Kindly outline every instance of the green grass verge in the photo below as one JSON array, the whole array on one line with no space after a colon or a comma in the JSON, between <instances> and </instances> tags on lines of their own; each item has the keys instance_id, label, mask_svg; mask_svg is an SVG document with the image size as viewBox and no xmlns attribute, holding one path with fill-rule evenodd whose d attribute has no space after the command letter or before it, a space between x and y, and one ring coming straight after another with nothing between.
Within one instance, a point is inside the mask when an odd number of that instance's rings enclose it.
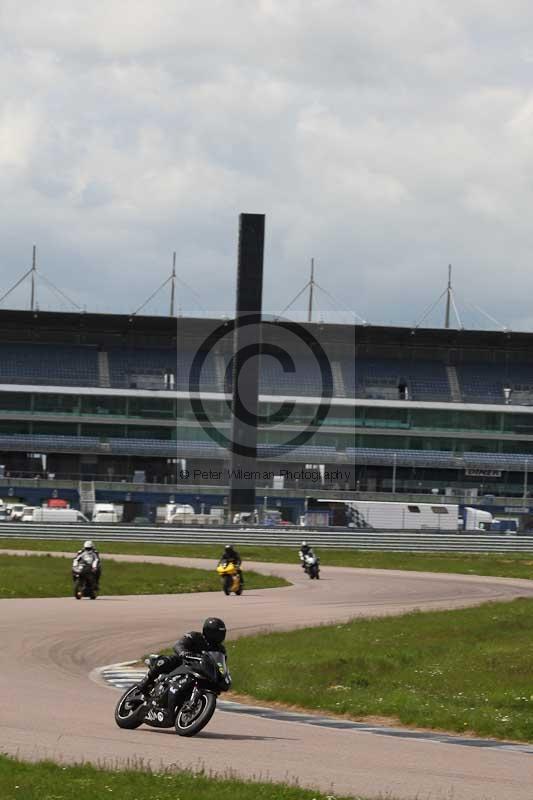
<instances>
[{"instance_id":1,"label":"green grass verge","mask_svg":"<svg viewBox=\"0 0 533 800\"><path fill-rule=\"evenodd\" d=\"M103 564L103 572L100 586L102 594L111 595L152 594L171 594L212 591L221 591L220 577L213 571L144 563L126 563L106 559ZM71 560L50 555L20 556L0 555L0 598L62 597L72 595ZM245 589L268 588L289 585L284 579L247 572Z\"/></svg>"},{"instance_id":2,"label":"green grass verge","mask_svg":"<svg viewBox=\"0 0 533 800\"><path fill-rule=\"evenodd\" d=\"M533 553L481 553L477 554L463 553L414 553L372 552L352 550L323 550L319 552L322 567L334 566L442 572L533 579ZM103 553L199 557L219 559L224 545L231 537L221 540L221 545L170 545L112 542L103 542L98 545ZM296 549L277 547L242 546L239 551L244 559L275 563L299 563ZM81 540L62 541L56 540L5 539L1 538L0 548L60 551L79 549Z\"/></svg>"},{"instance_id":3,"label":"green grass verge","mask_svg":"<svg viewBox=\"0 0 533 800\"><path fill-rule=\"evenodd\" d=\"M326 795L318 792L272 783L258 783L229 778L216 778L208 775L185 772L155 772L132 769L121 771L96 768L88 765L69 767L60 766L49 762L28 763L0 755L0 797L4 800L78 800L82 798L102 798L110 796L116 800L184 800L188 799L201 800L326 800ZM343 800L338 795L335 800Z\"/></svg>"},{"instance_id":4,"label":"green grass verge","mask_svg":"<svg viewBox=\"0 0 533 800\"><path fill-rule=\"evenodd\" d=\"M264 701L271 701L360 718L371 716L392 718L408 725L459 732L472 731L479 735L533 742L533 600L520 599L509 603L489 603L478 608L456 611L413 613L401 617L352 621L347 624L242 638L228 644L233 683L237 691Z\"/></svg>"}]
</instances>

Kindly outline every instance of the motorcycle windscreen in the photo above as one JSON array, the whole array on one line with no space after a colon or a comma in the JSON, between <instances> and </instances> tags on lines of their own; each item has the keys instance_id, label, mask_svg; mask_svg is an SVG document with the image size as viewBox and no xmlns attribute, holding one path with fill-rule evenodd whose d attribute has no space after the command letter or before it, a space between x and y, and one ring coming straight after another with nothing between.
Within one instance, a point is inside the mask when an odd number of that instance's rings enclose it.
<instances>
[{"instance_id":1,"label":"motorcycle windscreen","mask_svg":"<svg viewBox=\"0 0 533 800\"><path fill-rule=\"evenodd\" d=\"M227 665L227 659L225 654L219 651L210 651L206 655L210 656L211 661L216 671L216 682L226 685L231 685L231 680Z\"/></svg>"}]
</instances>

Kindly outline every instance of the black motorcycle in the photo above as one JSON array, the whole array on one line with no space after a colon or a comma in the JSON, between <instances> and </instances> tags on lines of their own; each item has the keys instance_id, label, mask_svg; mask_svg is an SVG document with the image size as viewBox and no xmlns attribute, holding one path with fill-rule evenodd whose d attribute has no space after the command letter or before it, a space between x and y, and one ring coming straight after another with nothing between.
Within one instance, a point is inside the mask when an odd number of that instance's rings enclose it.
<instances>
[{"instance_id":1,"label":"black motorcycle","mask_svg":"<svg viewBox=\"0 0 533 800\"><path fill-rule=\"evenodd\" d=\"M72 567L73 588L74 596L78 599L85 597L92 599L96 599L97 595L96 584L97 586L97 579L95 570L93 568L93 557L89 555L82 555L78 562L75 558Z\"/></svg>"},{"instance_id":2,"label":"black motorcycle","mask_svg":"<svg viewBox=\"0 0 533 800\"><path fill-rule=\"evenodd\" d=\"M231 688L231 677L227 666L226 655L217 651L210 651L198 656L184 656L183 664L169 675L161 675L156 679L152 688L144 695L136 685L124 692L115 709L115 721L120 728L135 729L144 723L152 727L163 728L174 727L177 734L186 737L194 736L207 725L214 713L218 695ZM154 655L145 661L150 668L154 665L159 656ZM169 696L173 700L169 704Z\"/></svg>"}]
</instances>

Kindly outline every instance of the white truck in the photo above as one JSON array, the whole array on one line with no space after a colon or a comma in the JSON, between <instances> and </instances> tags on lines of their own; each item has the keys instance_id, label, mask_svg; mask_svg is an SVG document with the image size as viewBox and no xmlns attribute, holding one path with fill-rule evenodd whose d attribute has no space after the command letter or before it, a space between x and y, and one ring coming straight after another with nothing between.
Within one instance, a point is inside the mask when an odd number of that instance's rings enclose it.
<instances>
[{"instance_id":1,"label":"white truck","mask_svg":"<svg viewBox=\"0 0 533 800\"><path fill-rule=\"evenodd\" d=\"M88 519L83 513L76 509L64 509L41 507L43 508L34 508L31 517L28 514L25 521L30 522L75 523L80 522L90 523Z\"/></svg>"},{"instance_id":2,"label":"white truck","mask_svg":"<svg viewBox=\"0 0 533 800\"><path fill-rule=\"evenodd\" d=\"M26 505L19 503L8 503L6 506L6 510L7 516L10 521L21 521Z\"/></svg>"},{"instance_id":3,"label":"white truck","mask_svg":"<svg viewBox=\"0 0 533 800\"><path fill-rule=\"evenodd\" d=\"M92 522L97 523L114 524L120 522L119 512L113 503L95 503L92 515Z\"/></svg>"},{"instance_id":4,"label":"white truck","mask_svg":"<svg viewBox=\"0 0 533 800\"><path fill-rule=\"evenodd\" d=\"M33 521L33 512L39 507L30 506L26 506L23 510L22 517L21 515L20 521L25 522L29 522Z\"/></svg>"},{"instance_id":5,"label":"white truck","mask_svg":"<svg viewBox=\"0 0 533 800\"><path fill-rule=\"evenodd\" d=\"M186 504L169 503L165 506L158 508L158 521L162 518L165 523L188 522L196 515L192 505Z\"/></svg>"},{"instance_id":6,"label":"white truck","mask_svg":"<svg viewBox=\"0 0 533 800\"><path fill-rule=\"evenodd\" d=\"M464 507L464 530L490 530L493 522L493 515L489 512L470 507Z\"/></svg>"}]
</instances>

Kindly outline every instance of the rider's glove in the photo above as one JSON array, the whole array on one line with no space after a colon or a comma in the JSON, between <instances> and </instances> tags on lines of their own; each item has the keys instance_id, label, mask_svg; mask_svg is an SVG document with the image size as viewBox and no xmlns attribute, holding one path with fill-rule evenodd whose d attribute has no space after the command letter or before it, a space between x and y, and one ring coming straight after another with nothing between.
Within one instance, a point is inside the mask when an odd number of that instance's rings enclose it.
<instances>
[{"instance_id":1,"label":"rider's glove","mask_svg":"<svg viewBox=\"0 0 533 800\"><path fill-rule=\"evenodd\" d=\"M147 675L138 683L138 688L142 693L146 694L149 690L151 688L152 682L151 678Z\"/></svg>"}]
</instances>

